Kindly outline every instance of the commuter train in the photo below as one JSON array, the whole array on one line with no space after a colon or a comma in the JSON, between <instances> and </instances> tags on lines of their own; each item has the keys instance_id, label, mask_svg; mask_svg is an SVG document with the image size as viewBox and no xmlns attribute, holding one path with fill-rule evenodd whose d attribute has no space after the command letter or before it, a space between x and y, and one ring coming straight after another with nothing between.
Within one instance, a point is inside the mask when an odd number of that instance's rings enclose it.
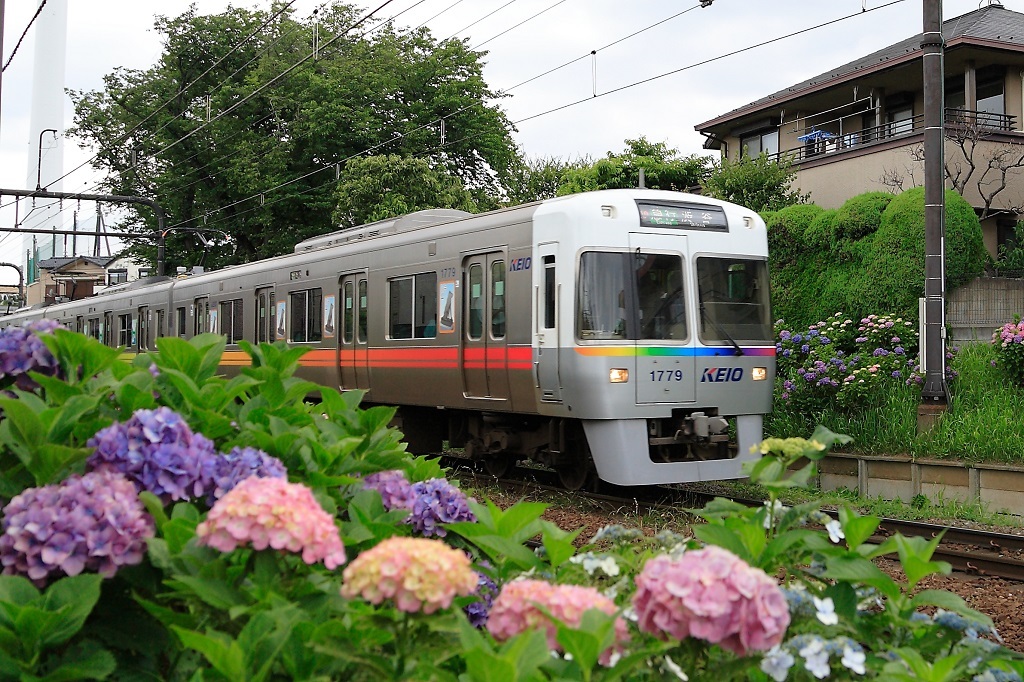
<instances>
[{"instance_id":1,"label":"commuter train","mask_svg":"<svg viewBox=\"0 0 1024 682\"><path fill-rule=\"evenodd\" d=\"M658 190L634 189L587 192L476 215L448 209L422 211L312 238L295 245L294 253L214 271L177 277L153 277L110 288L91 298L24 309L0 319L0 327L45 317L132 353L155 349L157 337L220 333L227 338L221 369L230 374L249 361L237 342L285 342L310 349L301 359L301 375L322 385L365 391L364 404L397 405L396 421L413 453L439 453L445 441L498 476L514 461L529 460L557 471L564 486L575 489L600 479L620 486L736 478L762 436L762 416L771 410L775 368L775 349L770 311L766 225L754 210L706 197Z\"/></svg>"}]
</instances>

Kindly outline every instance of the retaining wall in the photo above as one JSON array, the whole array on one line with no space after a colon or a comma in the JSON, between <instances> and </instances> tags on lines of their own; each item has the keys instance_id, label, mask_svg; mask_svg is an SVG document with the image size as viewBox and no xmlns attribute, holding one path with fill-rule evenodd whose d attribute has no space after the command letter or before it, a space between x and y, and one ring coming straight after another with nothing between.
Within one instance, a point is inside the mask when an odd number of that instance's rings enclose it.
<instances>
[{"instance_id":1,"label":"retaining wall","mask_svg":"<svg viewBox=\"0 0 1024 682\"><path fill-rule=\"evenodd\" d=\"M1024 466L973 463L968 465L942 460L913 460L909 457L876 457L832 453L818 463L818 485L822 490L829 491L844 488L856 491L862 496L909 502L917 495L923 495L933 501L957 501L982 504L989 511L1024 515Z\"/></svg>"}]
</instances>

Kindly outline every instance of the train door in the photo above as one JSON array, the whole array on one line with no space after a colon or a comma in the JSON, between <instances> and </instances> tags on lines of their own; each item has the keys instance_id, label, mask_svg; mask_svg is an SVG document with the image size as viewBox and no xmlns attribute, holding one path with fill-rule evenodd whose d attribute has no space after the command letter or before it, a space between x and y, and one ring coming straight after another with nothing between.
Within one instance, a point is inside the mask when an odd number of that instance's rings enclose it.
<instances>
[{"instance_id":1,"label":"train door","mask_svg":"<svg viewBox=\"0 0 1024 682\"><path fill-rule=\"evenodd\" d=\"M468 256L463 263L463 301L462 366L464 391L467 396L503 400L508 398L508 383L506 341L507 336L505 284L507 263L502 251Z\"/></svg>"},{"instance_id":2,"label":"train door","mask_svg":"<svg viewBox=\"0 0 1024 682\"><path fill-rule=\"evenodd\" d=\"M341 388L346 389L369 389L368 350L368 300L367 273L362 272L343 275L340 279L340 333L338 347L338 360L341 371Z\"/></svg>"},{"instance_id":3,"label":"train door","mask_svg":"<svg viewBox=\"0 0 1024 682\"><path fill-rule=\"evenodd\" d=\"M556 262L557 243L547 243L538 245L538 251L541 267L535 288L536 324L535 334L537 357L535 361L537 384L541 392L541 399L545 401L561 401L561 388L559 372L559 346L557 296L558 292Z\"/></svg>"},{"instance_id":4,"label":"train door","mask_svg":"<svg viewBox=\"0 0 1024 682\"><path fill-rule=\"evenodd\" d=\"M103 322L100 329L101 337L101 342L105 345L110 346L114 346L114 317L112 312L106 311L103 316Z\"/></svg>"},{"instance_id":5,"label":"train door","mask_svg":"<svg viewBox=\"0 0 1024 682\"><path fill-rule=\"evenodd\" d=\"M685 288L684 265L687 248L685 236L679 235L669 240L664 236L630 232L629 239L637 309L636 398L638 403L670 402L691 402L695 401L696 361L691 342L692 334L689 329L688 293Z\"/></svg>"},{"instance_id":6,"label":"train door","mask_svg":"<svg viewBox=\"0 0 1024 682\"><path fill-rule=\"evenodd\" d=\"M270 286L256 289L256 327L254 339L256 344L265 343L270 343L274 342L275 319L274 290Z\"/></svg>"}]
</instances>

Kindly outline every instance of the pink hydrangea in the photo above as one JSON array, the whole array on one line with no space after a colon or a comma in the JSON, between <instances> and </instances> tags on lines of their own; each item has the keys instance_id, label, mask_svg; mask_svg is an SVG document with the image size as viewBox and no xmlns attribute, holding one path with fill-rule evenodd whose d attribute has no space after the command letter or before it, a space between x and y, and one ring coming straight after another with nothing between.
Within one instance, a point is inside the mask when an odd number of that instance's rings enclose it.
<instances>
[{"instance_id":1,"label":"pink hydrangea","mask_svg":"<svg viewBox=\"0 0 1024 682\"><path fill-rule=\"evenodd\" d=\"M487 628L497 640L506 640L528 629L541 628L545 630L549 647L555 651L562 650L556 639L557 628L541 608L570 627L577 627L588 609L598 609L613 616L618 610L613 601L600 593L595 588L571 585L555 585L541 580L523 579L505 584L493 605L487 623ZM622 618L616 618L616 642L621 643L628 639L627 625ZM601 660L606 664L609 660L614 647L603 653Z\"/></svg>"},{"instance_id":2,"label":"pink hydrangea","mask_svg":"<svg viewBox=\"0 0 1024 682\"><path fill-rule=\"evenodd\" d=\"M301 484L290 483L283 479L251 477L243 480L216 502L206 518L196 529L199 542L227 553L240 546L250 545L257 550L270 548L302 554L302 560L309 564L321 561L331 570L347 560L339 532L332 517L320 507L309 488Z\"/></svg>"},{"instance_id":3,"label":"pink hydrangea","mask_svg":"<svg viewBox=\"0 0 1024 682\"><path fill-rule=\"evenodd\" d=\"M741 656L752 650L766 650L781 642L790 621L787 604L783 593L775 581L759 569L750 566L733 554L719 547L709 546L702 549L687 552L677 559L661 556L650 559L636 579L637 589L633 601L641 631L681 639L691 636L717 644Z\"/></svg>"},{"instance_id":4,"label":"pink hydrangea","mask_svg":"<svg viewBox=\"0 0 1024 682\"><path fill-rule=\"evenodd\" d=\"M471 566L471 561L465 553L450 547L440 540L424 538L391 537L356 557L344 571L341 595L350 599L359 596L372 603L379 604L386 599L392 600L398 609L410 613L422 612L428 614L450 606L454 597L470 595L477 589L478 576Z\"/></svg>"}]
</instances>

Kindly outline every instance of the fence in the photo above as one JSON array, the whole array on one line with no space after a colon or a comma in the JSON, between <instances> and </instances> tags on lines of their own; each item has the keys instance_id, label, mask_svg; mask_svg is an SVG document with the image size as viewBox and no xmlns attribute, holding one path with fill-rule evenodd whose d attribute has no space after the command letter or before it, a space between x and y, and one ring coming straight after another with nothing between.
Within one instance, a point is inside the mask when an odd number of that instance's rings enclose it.
<instances>
[{"instance_id":1,"label":"fence","mask_svg":"<svg viewBox=\"0 0 1024 682\"><path fill-rule=\"evenodd\" d=\"M1017 275L1017 277L1002 276L996 277L980 277L950 293L947 299L946 321L953 342L978 341L989 341L994 330L1007 322L1013 321L1015 316L1024 317L1024 273L1000 273L1004 275Z\"/></svg>"}]
</instances>

